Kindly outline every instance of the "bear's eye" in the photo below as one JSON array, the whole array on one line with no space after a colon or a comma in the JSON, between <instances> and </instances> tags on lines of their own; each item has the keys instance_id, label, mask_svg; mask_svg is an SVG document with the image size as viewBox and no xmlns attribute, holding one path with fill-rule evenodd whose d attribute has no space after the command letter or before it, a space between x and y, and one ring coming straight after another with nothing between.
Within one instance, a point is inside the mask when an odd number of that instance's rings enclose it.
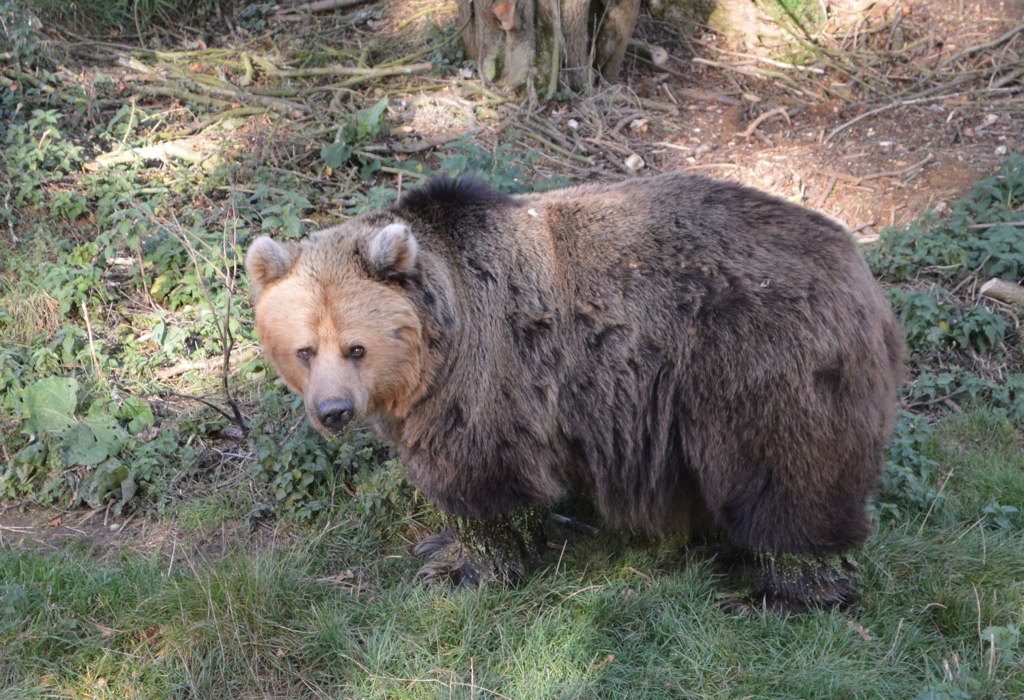
<instances>
[{"instance_id":1,"label":"bear's eye","mask_svg":"<svg viewBox=\"0 0 1024 700\"><path fill-rule=\"evenodd\" d=\"M303 363L307 363L311 360L314 355L314 352L311 348L305 347L297 350L296 355Z\"/></svg>"},{"instance_id":2,"label":"bear's eye","mask_svg":"<svg viewBox=\"0 0 1024 700\"><path fill-rule=\"evenodd\" d=\"M365 347L357 345L351 347L348 352L348 357L351 359L358 359L363 357L365 353Z\"/></svg>"}]
</instances>

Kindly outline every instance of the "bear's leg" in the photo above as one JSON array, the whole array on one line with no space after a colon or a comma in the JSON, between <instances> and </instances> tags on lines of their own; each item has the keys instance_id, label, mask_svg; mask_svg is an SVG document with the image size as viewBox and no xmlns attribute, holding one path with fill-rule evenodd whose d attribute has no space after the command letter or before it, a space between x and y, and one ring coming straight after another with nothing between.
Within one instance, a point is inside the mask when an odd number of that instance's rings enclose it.
<instances>
[{"instance_id":1,"label":"bear's leg","mask_svg":"<svg viewBox=\"0 0 1024 700\"><path fill-rule=\"evenodd\" d=\"M835 607L847 609L853 605L856 595L856 567L843 555L821 556L755 552L750 555L757 581L747 598L732 598L722 601L718 606L727 611L745 613L766 609L770 611L799 613L814 609L825 609Z\"/></svg>"},{"instance_id":2,"label":"bear's leg","mask_svg":"<svg viewBox=\"0 0 1024 700\"><path fill-rule=\"evenodd\" d=\"M497 518L467 518L445 516L451 532L425 537L414 550L415 555L431 560L417 572L417 578L430 583L446 581L457 586L475 586L482 582L494 581L506 585L516 585L524 580L529 566L537 561L546 547L545 523L548 515L543 508L528 507Z\"/></svg>"}]
</instances>

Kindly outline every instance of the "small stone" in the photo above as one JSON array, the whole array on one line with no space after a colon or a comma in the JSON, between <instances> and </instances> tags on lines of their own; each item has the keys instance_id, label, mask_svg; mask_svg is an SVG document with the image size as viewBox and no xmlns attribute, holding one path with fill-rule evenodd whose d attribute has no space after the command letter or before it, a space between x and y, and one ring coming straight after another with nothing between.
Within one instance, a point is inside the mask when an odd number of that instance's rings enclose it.
<instances>
[{"instance_id":1,"label":"small stone","mask_svg":"<svg viewBox=\"0 0 1024 700\"><path fill-rule=\"evenodd\" d=\"M636 154L632 154L624 160L624 164L627 170L630 174L634 174L646 166L643 159Z\"/></svg>"},{"instance_id":2,"label":"small stone","mask_svg":"<svg viewBox=\"0 0 1024 700\"><path fill-rule=\"evenodd\" d=\"M574 119L569 119L567 122L567 126L574 131L579 129L579 122Z\"/></svg>"},{"instance_id":3,"label":"small stone","mask_svg":"<svg viewBox=\"0 0 1024 700\"><path fill-rule=\"evenodd\" d=\"M646 133L648 130L648 121L645 119L634 119L629 125L629 129L636 132L641 133Z\"/></svg>"},{"instance_id":4,"label":"small stone","mask_svg":"<svg viewBox=\"0 0 1024 700\"><path fill-rule=\"evenodd\" d=\"M1003 156L1007 154L1008 150L1006 145L1001 145L996 147L994 151L995 155L999 156Z\"/></svg>"},{"instance_id":5,"label":"small stone","mask_svg":"<svg viewBox=\"0 0 1024 700\"><path fill-rule=\"evenodd\" d=\"M473 70L466 68L460 68L459 73L460 77L466 80L473 79Z\"/></svg>"}]
</instances>

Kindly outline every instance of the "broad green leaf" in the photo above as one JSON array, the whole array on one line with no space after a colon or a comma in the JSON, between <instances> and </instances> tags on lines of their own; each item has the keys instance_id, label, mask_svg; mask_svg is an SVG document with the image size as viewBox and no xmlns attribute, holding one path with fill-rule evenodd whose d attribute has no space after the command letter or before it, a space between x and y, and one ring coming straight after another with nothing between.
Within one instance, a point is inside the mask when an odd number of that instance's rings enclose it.
<instances>
[{"instance_id":1,"label":"broad green leaf","mask_svg":"<svg viewBox=\"0 0 1024 700\"><path fill-rule=\"evenodd\" d=\"M98 465L94 472L86 479L80 491L82 498L94 509L101 508L108 494L121 487L124 481L130 479L130 475L128 467L118 460L111 458Z\"/></svg>"},{"instance_id":2,"label":"broad green leaf","mask_svg":"<svg viewBox=\"0 0 1024 700\"><path fill-rule=\"evenodd\" d=\"M90 412L84 419L84 423L88 425L95 435L97 440L107 446L110 455L115 455L124 445L129 438L128 432L120 426L114 414L108 411L98 412Z\"/></svg>"},{"instance_id":3,"label":"broad green leaf","mask_svg":"<svg viewBox=\"0 0 1024 700\"><path fill-rule=\"evenodd\" d=\"M352 154L352 149L348 145L338 142L322 147L320 154L327 166L336 169L348 162Z\"/></svg>"},{"instance_id":4,"label":"broad green leaf","mask_svg":"<svg viewBox=\"0 0 1024 700\"><path fill-rule=\"evenodd\" d=\"M155 419L150 405L146 402L137 398L131 397L124 400L119 412L119 416L122 420L127 421L127 430L132 434L137 434L154 425Z\"/></svg>"},{"instance_id":5,"label":"broad green leaf","mask_svg":"<svg viewBox=\"0 0 1024 700\"><path fill-rule=\"evenodd\" d=\"M992 643L999 649L1012 649L1016 647L1019 642L1020 636L1020 632L1018 628L1012 624L1008 626L990 626L985 628L980 634L982 641Z\"/></svg>"},{"instance_id":6,"label":"broad green leaf","mask_svg":"<svg viewBox=\"0 0 1024 700\"><path fill-rule=\"evenodd\" d=\"M111 456L111 445L105 441L101 440L94 430L85 423L77 423L62 435L62 442L64 446L65 463L69 465L76 465L89 466L99 464Z\"/></svg>"},{"instance_id":7,"label":"broad green leaf","mask_svg":"<svg viewBox=\"0 0 1024 700\"><path fill-rule=\"evenodd\" d=\"M14 455L14 459L15 463L23 465L30 465L36 467L40 467L45 464L48 451L47 445L41 441L37 441L28 445Z\"/></svg>"},{"instance_id":8,"label":"broad green leaf","mask_svg":"<svg viewBox=\"0 0 1024 700\"><path fill-rule=\"evenodd\" d=\"M359 110L357 114L357 134L360 139L366 139L375 135L379 130L379 124L382 116L388 105L388 98L383 98L369 108Z\"/></svg>"},{"instance_id":9,"label":"broad green leaf","mask_svg":"<svg viewBox=\"0 0 1024 700\"><path fill-rule=\"evenodd\" d=\"M77 401L78 382L72 378L48 377L38 381L24 389L23 397L27 422L31 431L36 434L59 432L75 424L74 413Z\"/></svg>"}]
</instances>

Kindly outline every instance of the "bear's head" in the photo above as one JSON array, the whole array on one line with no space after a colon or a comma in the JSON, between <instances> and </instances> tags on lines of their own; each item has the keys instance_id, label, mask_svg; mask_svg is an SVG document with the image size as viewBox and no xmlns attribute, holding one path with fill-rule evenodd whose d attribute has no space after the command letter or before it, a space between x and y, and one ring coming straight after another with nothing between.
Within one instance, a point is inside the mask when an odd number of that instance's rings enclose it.
<instances>
[{"instance_id":1,"label":"bear's head","mask_svg":"<svg viewBox=\"0 0 1024 700\"><path fill-rule=\"evenodd\" d=\"M266 353L289 389L303 396L309 421L324 434L336 434L348 424L383 415L402 419L423 388L427 354L419 315L400 282L416 272L419 253L417 241L406 223L374 225L359 220L313 234L303 242L278 243L267 237L259 237L248 250L245 263L256 295L255 307L257 330Z\"/></svg>"}]
</instances>

